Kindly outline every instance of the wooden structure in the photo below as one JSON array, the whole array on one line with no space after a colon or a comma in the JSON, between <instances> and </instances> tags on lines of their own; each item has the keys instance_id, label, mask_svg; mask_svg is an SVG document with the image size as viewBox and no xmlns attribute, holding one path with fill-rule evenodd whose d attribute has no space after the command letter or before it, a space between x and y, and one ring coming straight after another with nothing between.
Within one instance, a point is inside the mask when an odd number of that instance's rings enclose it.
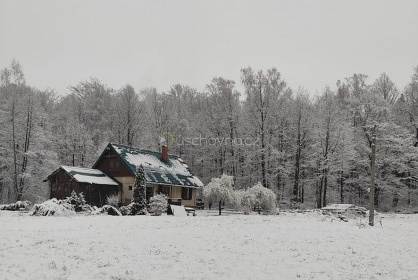
<instances>
[{"instance_id":1,"label":"wooden structure","mask_svg":"<svg viewBox=\"0 0 418 280\"><path fill-rule=\"evenodd\" d=\"M44 181L49 183L50 193L50 198L64 199L70 196L72 191L79 193L83 192L87 203L93 206L101 206L105 204L107 196L119 193L122 185L99 170L68 166L61 166L47 177Z\"/></svg>"}]
</instances>

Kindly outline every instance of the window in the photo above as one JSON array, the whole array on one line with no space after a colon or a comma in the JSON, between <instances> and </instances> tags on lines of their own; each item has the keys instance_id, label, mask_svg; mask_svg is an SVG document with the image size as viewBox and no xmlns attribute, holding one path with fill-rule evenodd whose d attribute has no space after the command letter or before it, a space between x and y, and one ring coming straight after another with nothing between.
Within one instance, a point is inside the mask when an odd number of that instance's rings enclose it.
<instances>
[{"instance_id":1,"label":"window","mask_svg":"<svg viewBox=\"0 0 418 280\"><path fill-rule=\"evenodd\" d=\"M160 193L165 195L170 196L170 187L168 186L158 185L158 189L157 193L160 194Z\"/></svg>"},{"instance_id":2,"label":"window","mask_svg":"<svg viewBox=\"0 0 418 280\"><path fill-rule=\"evenodd\" d=\"M184 187L182 189L182 199L185 200L191 200L192 198L192 188L188 188Z\"/></svg>"},{"instance_id":3,"label":"window","mask_svg":"<svg viewBox=\"0 0 418 280\"><path fill-rule=\"evenodd\" d=\"M132 186L128 186L129 191L132 191L133 186L132 188Z\"/></svg>"},{"instance_id":4,"label":"window","mask_svg":"<svg viewBox=\"0 0 418 280\"><path fill-rule=\"evenodd\" d=\"M119 167L119 160L116 158L110 158L109 161L109 170L112 171L117 171Z\"/></svg>"}]
</instances>

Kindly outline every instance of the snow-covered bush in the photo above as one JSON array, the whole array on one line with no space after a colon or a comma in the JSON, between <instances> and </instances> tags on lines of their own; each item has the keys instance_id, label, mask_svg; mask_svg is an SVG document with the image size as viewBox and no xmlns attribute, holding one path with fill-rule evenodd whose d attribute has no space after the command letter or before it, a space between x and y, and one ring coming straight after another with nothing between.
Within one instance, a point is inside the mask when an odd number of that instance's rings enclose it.
<instances>
[{"instance_id":1,"label":"snow-covered bush","mask_svg":"<svg viewBox=\"0 0 418 280\"><path fill-rule=\"evenodd\" d=\"M131 215L131 206L130 206L131 204L127 206L121 206L119 209L119 210L123 216L127 215Z\"/></svg>"},{"instance_id":2,"label":"snow-covered bush","mask_svg":"<svg viewBox=\"0 0 418 280\"><path fill-rule=\"evenodd\" d=\"M254 204L252 204L256 207L259 207L267 212L271 214L275 214L277 210L276 201L277 203L277 198L275 193L271 190L262 186L260 182L248 189L249 194L254 197Z\"/></svg>"},{"instance_id":3,"label":"snow-covered bush","mask_svg":"<svg viewBox=\"0 0 418 280\"><path fill-rule=\"evenodd\" d=\"M85 199L85 198L82 192L77 195L77 193L73 190L70 197L67 197L64 201L69 204L74 206L74 210L77 212L88 211L92 208L89 206L85 206L87 205Z\"/></svg>"},{"instance_id":4,"label":"snow-covered bush","mask_svg":"<svg viewBox=\"0 0 418 280\"><path fill-rule=\"evenodd\" d=\"M32 215L37 216L71 216L76 214L75 209L74 211L74 206L68 203L64 200L57 200L56 198L52 198L52 199L46 201L40 204L35 204L33 210Z\"/></svg>"},{"instance_id":5,"label":"snow-covered bush","mask_svg":"<svg viewBox=\"0 0 418 280\"><path fill-rule=\"evenodd\" d=\"M30 201L17 201L17 202L9 204L4 205L0 205L0 210L18 211L23 211L28 210L31 203Z\"/></svg>"},{"instance_id":6,"label":"snow-covered bush","mask_svg":"<svg viewBox=\"0 0 418 280\"><path fill-rule=\"evenodd\" d=\"M163 213L167 211L168 202L168 198L166 195L162 194L158 194L150 198L150 212L152 212L154 216L159 216Z\"/></svg>"},{"instance_id":7,"label":"snow-covered bush","mask_svg":"<svg viewBox=\"0 0 418 280\"><path fill-rule=\"evenodd\" d=\"M106 200L108 205L115 206L113 207L118 207L119 203L119 196L118 194L115 194L107 196Z\"/></svg>"},{"instance_id":8,"label":"snow-covered bush","mask_svg":"<svg viewBox=\"0 0 418 280\"><path fill-rule=\"evenodd\" d=\"M235 203L235 197L233 189L234 182L233 180L233 176L229 176L224 174L219 178L212 178L210 182L203 190L203 195L206 201L213 202L219 202L219 215L221 215L222 203L228 202Z\"/></svg>"},{"instance_id":9,"label":"snow-covered bush","mask_svg":"<svg viewBox=\"0 0 418 280\"><path fill-rule=\"evenodd\" d=\"M253 209L256 202L256 199L254 194L247 190L239 190L235 192L237 204L238 208L242 210L244 213L244 214L248 215L252 210Z\"/></svg>"},{"instance_id":10,"label":"snow-covered bush","mask_svg":"<svg viewBox=\"0 0 418 280\"><path fill-rule=\"evenodd\" d=\"M94 215L101 214L105 214L115 216L122 216L121 212L115 207L110 205L104 205L103 207L99 208L94 211L93 212Z\"/></svg>"}]
</instances>

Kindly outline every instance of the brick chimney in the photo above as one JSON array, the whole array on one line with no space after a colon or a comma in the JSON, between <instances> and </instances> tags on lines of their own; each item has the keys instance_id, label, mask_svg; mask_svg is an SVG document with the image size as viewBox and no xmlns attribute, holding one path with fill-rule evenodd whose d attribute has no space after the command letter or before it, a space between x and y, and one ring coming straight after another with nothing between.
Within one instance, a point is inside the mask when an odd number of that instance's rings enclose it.
<instances>
[{"instance_id":1,"label":"brick chimney","mask_svg":"<svg viewBox=\"0 0 418 280\"><path fill-rule=\"evenodd\" d=\"M162 145L161 155L161 159L164 161L167 161L168 159L168 149L167 145Z\"/></svg>"}]
</instances>

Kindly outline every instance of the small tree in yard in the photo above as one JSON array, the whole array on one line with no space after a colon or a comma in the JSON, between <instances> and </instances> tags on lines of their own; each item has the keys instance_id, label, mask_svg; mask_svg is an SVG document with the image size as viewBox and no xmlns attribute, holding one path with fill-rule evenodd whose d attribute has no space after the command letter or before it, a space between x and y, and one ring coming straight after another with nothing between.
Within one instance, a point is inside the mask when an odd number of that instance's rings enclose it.
<instances>
[{"instance_id":1,"label":"small tree in yard","mask_svg":"<svg viewBox=\"0 0 418 280\"><path fill-rule=\"evenodd\" d=\"M269 212L271 214L277 213L276 212L276 204L277 198L275 193L271 190L266 188L259 182L248 190L249 193L254 201L253 200L254 206L261 208L262 208Z\"/></svg>"},{"instance_id":2,"label":"small tree in yard","mask_svg":"<svg viewBox=\"0 0 418 280\"><path fill-rule=\"evenodd\" d=\"M150 211L153 212L153 215L158 216L167 211L168 202L168 198L166 195L162 194L158 194L150 198Z\"/></svg>"},{"instance_id":3,"label":"small tree in yard","mask_svg":"<svg viewBox=\"0 0 418 280\"><path fill-rule=\"evenodd\" d=\"M255 195L249 191L247 190L239 190L235 192L236 199L238 203L239 208L243 211L245 215L247 215L251 212L255 205L256 201Z\"/></svg>"},{"instance_id":4,"label":"small tree in yard","mask_svg":"<svg viewBox=\"0 0 418 280\"><path fill-rule=\"evenodd\" d=\"M222 203L229 202L234 202L235 200L233 188L233 176L229 176L224 174L219 178L212 178L210 182L203 190L203 195L207 201L219 201L219 215L221 215Z\"/></svg>"},{"instance_id":5,"label":"small tree in yard","mask_svg":"<svg viewBox=\"0 0 418 280\"><path fill-rule=\"evenodd\" d=\"M134 191L131 206L130 204L131 210L131 215L145 215L146 213L146 201L145 186L146 188L145 181L145 176L144 169L142 165L140 165L136 173L135 178Z\"/></svg>"},{"instance_id":6,"label":"small tree in yard","mask_svg":"<svg viewBox=\"0 0 418 280\"><path fill-rule=\"evenodd\" d=\"M84 207L86 204L85 198L82 192L77 195L77 193L73 190L70 197L68 197L64 200L65 202L74 206L74 210L77 212L83 211Z\"/></svg>"}]
</instances>

